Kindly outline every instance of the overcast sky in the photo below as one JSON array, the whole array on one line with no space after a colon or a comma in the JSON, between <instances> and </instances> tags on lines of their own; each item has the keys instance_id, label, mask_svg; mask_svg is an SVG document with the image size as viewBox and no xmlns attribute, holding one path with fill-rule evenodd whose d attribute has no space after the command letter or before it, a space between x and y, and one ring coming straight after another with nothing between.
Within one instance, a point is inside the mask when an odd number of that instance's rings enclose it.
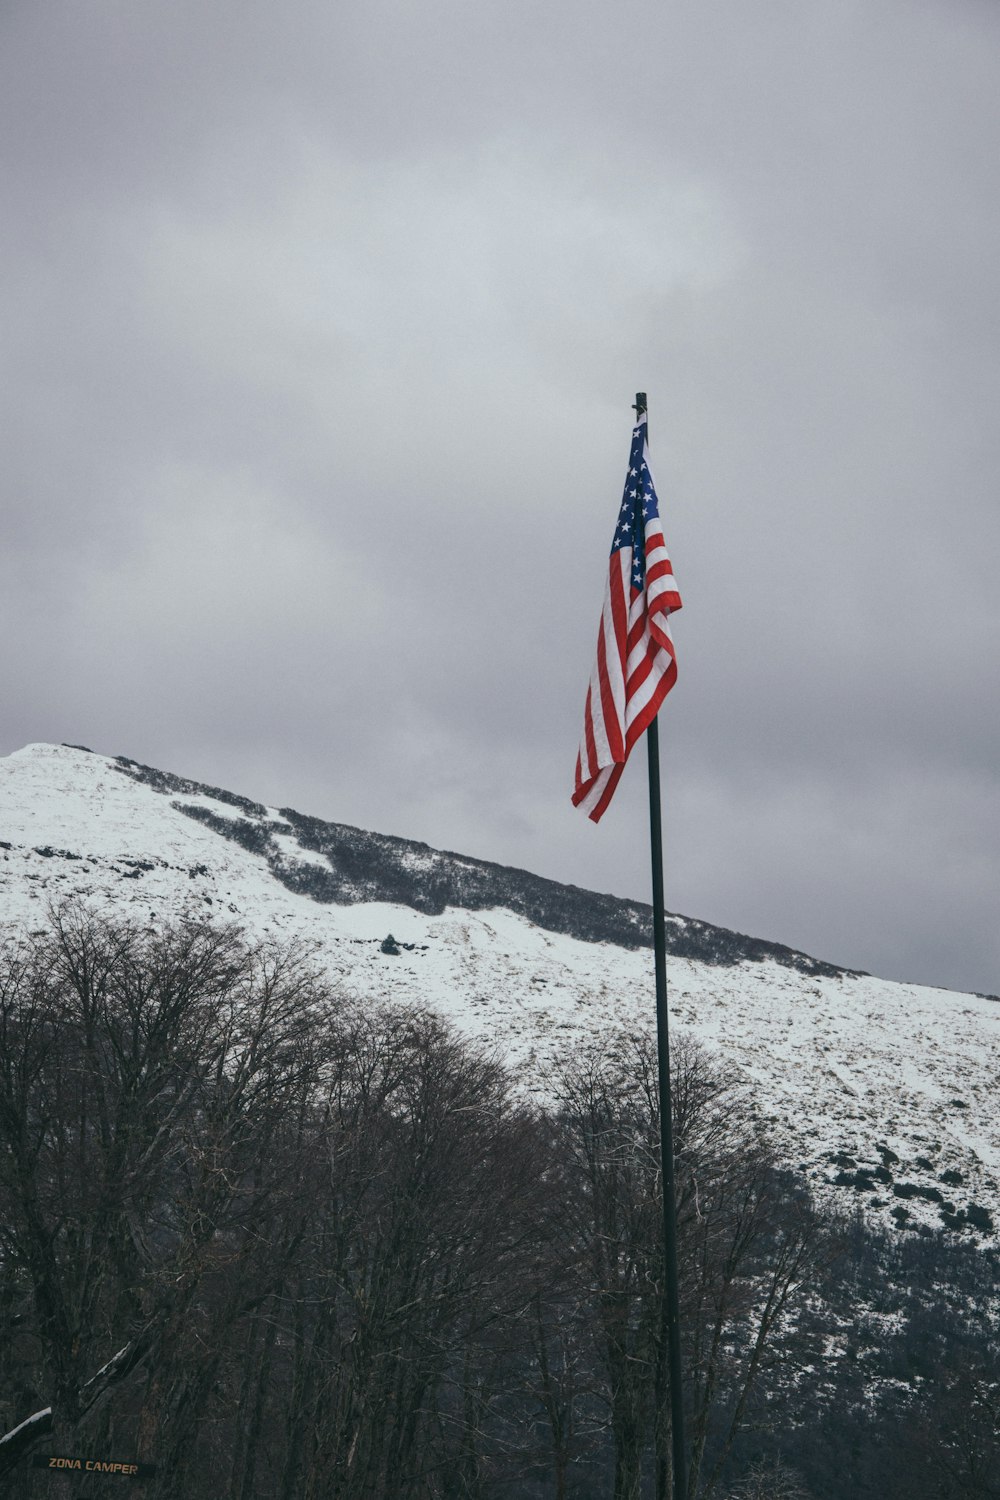
<instances>
[{"instance_id":1,"label":"overcast sky","mask_svg":"<svg viewBox=\"0 0 1000 1500\"><path fill-rule=\"evenodd\" d=\"M82 742L278 804L648 900L644 755L637 755L599 828L570 807L569 794L637 388L649 392L651 443L666 532L686 607L674 623L681 676L661 716L668 907L892 978L1000 990L998 475L1000 471L1000 6L985 0L254 0L6 0L0 13L0 367L3 377L0 754L38 740Z\"/></svg>"}]
</instances>

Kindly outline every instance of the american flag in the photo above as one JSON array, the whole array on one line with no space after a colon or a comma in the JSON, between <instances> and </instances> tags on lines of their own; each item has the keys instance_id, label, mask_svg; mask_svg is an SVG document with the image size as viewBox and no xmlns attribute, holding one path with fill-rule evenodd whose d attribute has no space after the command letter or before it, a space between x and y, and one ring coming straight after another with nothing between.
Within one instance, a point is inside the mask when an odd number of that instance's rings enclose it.
<instances>
[{"instance_id":1,"label":"american flag","mask_svg":"<svg viewBox=\"0 0 1000 1500\"><path fill-rule=\"evenodd\" d=\"M633 430L629 469L610 556L608 581L598 639L596 660L587 694L584 729L577 760L573 804L584 808L597 823L608 807L633 746L651 723L676 679L676 663L668 616L682 606L663 534L646 441L646 417L643 412Z\"/></svg>"}]
</instances>

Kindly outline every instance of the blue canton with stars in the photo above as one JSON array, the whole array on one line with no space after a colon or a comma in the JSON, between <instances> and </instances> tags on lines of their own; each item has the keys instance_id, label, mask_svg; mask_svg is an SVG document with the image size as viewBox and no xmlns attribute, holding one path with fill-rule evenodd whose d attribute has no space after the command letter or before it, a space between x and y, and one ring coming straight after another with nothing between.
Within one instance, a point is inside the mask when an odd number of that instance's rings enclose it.
<instances>
[{"instance_id":1,"label":"blue canton with stars","mask_svg":"<svg viewBox=\"0 0 1000 1500\"><path fill-rule=\"evenodd\" d=\"M641 592L645 585L644 524L652 517L658 517L658 502L650 472L643 458L643 451L646 429L644 422L633 429L629 467L617 526L611 550L611 555L625 547L633 548L631 580L631 590Z\"/></svg>"}]
</instances>

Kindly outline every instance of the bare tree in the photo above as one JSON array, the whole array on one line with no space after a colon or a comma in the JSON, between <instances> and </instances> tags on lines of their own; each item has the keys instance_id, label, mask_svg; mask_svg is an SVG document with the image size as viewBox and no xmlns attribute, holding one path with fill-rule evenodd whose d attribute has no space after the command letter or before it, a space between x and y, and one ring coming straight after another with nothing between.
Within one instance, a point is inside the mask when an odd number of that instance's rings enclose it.
<instances>
[{"instance_id":1,"label":"bare tree","mask_svg":"<svg viewBox=\"0 0 1000 1500\"><path fill-rule=\"evenodd\" d=\"M675 1044L672 1068L681 1291L690 1451L689 1495L711 1490L743 1422L771 1346L808 1267L813 1233L811 1218L799 1204L785 1202L770 1153L737 1082L692 1045ZM669 1493L671 1446L664 1328L656 1055L649 1037L620 1030L606 1033L571 1059L558 1079L560 1122L575 1181L567 1205L567 1228L585 1250L586 1294L594 1311L614 1457L614 1500L639 1500L645 1454L652 1454L656 1495ZM703 1466L709 1441L715 1450L712 1472L705 1477Z\"/></svg>"},{"instance_id":2,"label":"bare tree","mask_svg":"<svg viewBox=\"0 0 1000 1500\"><path fill-rule=\"evenodd\" d=\"M109 1402L128 1383L130 1408L138 1401L134 1373L147 1373L136 1438L153 1443L169 1414L170 1441L179 1460L191 1421L184 1418L212 1361L191 1360L193 1342L210 1351L244 1304L261 1296L262 1235L288 1199L287 1121L312 1084L317 1064L308 1040L314 981L299 962L242 942L237 933L184 924L156 934L70 908L55 913L44 940L6 946L0 978L0 1258L33 1326L38 1380L49 1410L0 1444L0 1473L47 1431L64 1451L93 1435ZM268 1247L266 1278L274 1275L274 1243Z\"/></svg>"},{"instance_id":3,"label":"bare tree","mask_svg":"<svg viewBox=\"0 0 1000 1500\"><path fill-rule=\"evenodd\" d=\"M500 1064L458 1040L435 1017L367 1012L342 1024L327 1086L322 1130L316 1138L329 1176L312 1225L313 1257L295 1291L291 1336L298 1386L282 1494L362 1496L405 1496L426 1493L426 1475L437 1466L464 1469L466 1489L482 1463L483 1372L493 1356L490 1332L527 1303L525 1270L533 1261L542 1168L534 1119L515 1099Z\"/></svg>"},{"instance_id":4,"label":"bare tree","mask_svg":"<svg viewBox=\"0 0 1000 1500\"><path fill-rule=\"evenodd\" d=\"M726 1500L810 1500L809 1493L796 1473L778 1460L769 1462L761 1460L751 1465L743 1476L727 1493Z\"/></svg>"},{"instance_id":5,"label":"bare tree","mask_svg":"<svg viewBox=\"0 0 1000 1500\"><path fill-rule=\"evenodd\" d=\"M63 908L43 934L7 943L0 955L0 1395L0 1476L48 1438L56 1452L83 1446L158 1463L148 1500L484 1500L515 1485L520 1495L588 1496L610 1482L616 1500L663 1493L669 1474L655 1053L647 1038L615 1031L579 1051L560 1072L554 1111L527 1107L500 1063L430 1014L349 1005L327 991L300 957L210 925L182 924L155 931ZM784 1192L737 1084L694 1049L675 1045L674 1103L693 1500L719 1484L735 1437L746 1424L809 1261L809 1219ZM18 1496L32 1496L32 1475L20 1473Z\"/></svg>"}]
</instances>

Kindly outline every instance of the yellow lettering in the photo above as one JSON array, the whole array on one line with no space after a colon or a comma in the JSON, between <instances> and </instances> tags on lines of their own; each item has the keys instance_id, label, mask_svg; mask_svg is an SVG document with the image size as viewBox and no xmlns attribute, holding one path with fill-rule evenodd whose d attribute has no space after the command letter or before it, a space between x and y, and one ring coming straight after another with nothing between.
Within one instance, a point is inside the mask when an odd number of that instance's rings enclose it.
<instances>
[{"instance_id":1,"label":"yellow lettering","mask_svg":"<svg viewBox=\"0 0 1000 1500\"><path fill-rule=\"evenodd\" d=\"M52 1469L85 1471L89 1473L116 1474L138 1476L141 1464L121 1461L71 1458L50 1456L47 1461L47 1466Z\"/></svg>"}]
</instances>

